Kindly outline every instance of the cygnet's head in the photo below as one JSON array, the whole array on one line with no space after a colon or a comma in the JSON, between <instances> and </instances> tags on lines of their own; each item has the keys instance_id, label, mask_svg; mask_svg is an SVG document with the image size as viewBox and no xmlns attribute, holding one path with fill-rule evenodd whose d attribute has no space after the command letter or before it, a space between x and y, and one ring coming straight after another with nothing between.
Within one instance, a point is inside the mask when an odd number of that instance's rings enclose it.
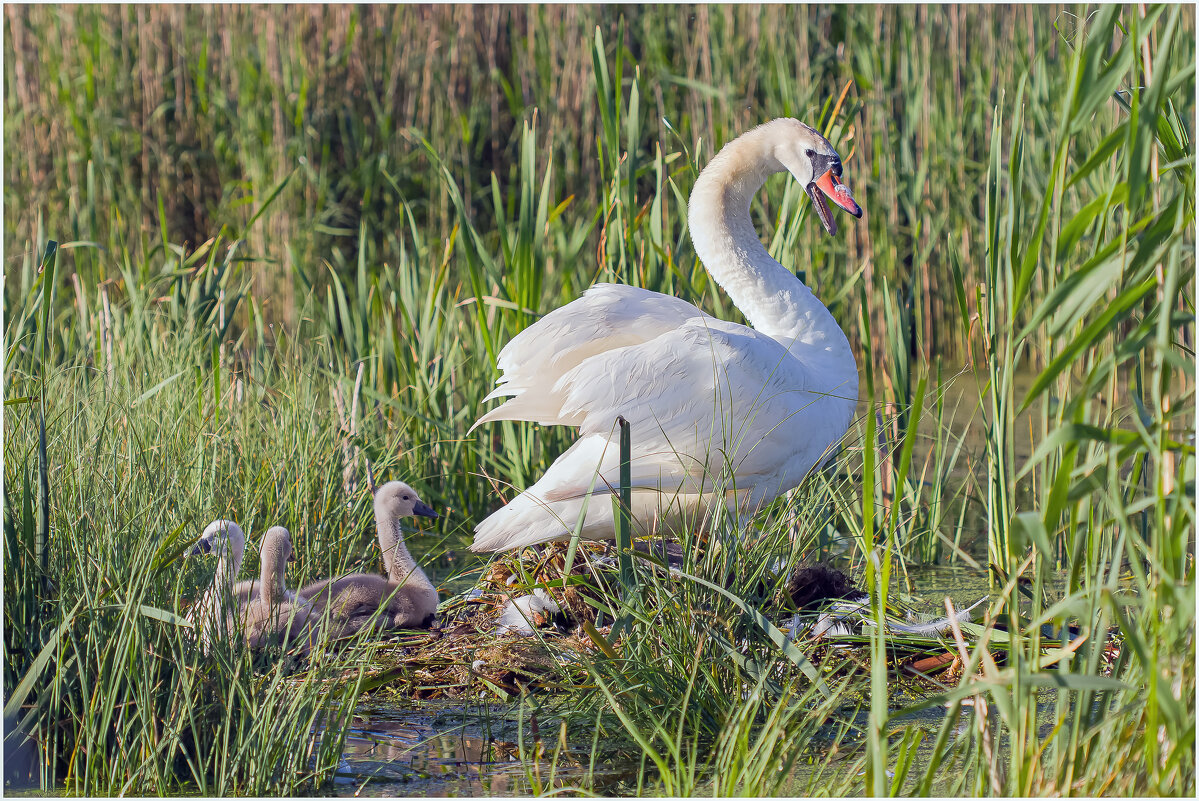
<instances>
[{"instance_id":1,"label":"cygnet's head","mask_svg":"<svg viewBox=\"0 0 1199 801\"><path fill-rule=\"evenodd\" d=\"M296 561L290 540L289 530L282 526L274 526L269 529L264 536L260 548L260 552L264 562L269 554L273 554L275 563L290 562Z\"/></svg>"},{"instance_id":2,"label":"cygnet's head","mask_svg":"<svg viewBox=\"0 0 1199 801\"><path fill-rule=\"evenodd\" d=\"M235 523L227 520L215 520L207 526L194 546L185 553L190 556L213 553L220 554L224 553L228 544L236 551L244 551L245 537L243 530Z\"/></svg>"},{"instance_id":3,"label":"cygnet's head","mask_svg":"<svg viewBox=\"0 0 1199 801\"><path fill-rule=\"evenodd\" d=\"M389 517L396 519L413 516L420 516L434 518L440 517L433 509L424 503L413 489L405 483L400 481L391 481L379 487L374 496L374 506L377 519L385 519Z\"/></svg>"}]
</instances>

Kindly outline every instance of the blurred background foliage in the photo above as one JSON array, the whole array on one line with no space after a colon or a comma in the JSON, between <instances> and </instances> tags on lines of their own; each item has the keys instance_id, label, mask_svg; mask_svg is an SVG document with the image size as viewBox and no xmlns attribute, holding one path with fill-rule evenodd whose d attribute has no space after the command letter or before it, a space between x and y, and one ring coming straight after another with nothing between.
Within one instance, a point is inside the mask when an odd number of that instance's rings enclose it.
<instances>
[{"instance_id":1,"label":"blurred background foliage","mask_svg":"<svg viewBox=\"0 0 1199 801\"><path fill-rule=\"evenodd\" d=\"M755 124L786 114L814 122L847 85L840 145L849 181L868 215L832 241L808 225L783 257L834 288L862 265L871 296L887 290L913 295L914 335L921 353L963 351L961 328L953 324L948 240L959 249L968 285L979 283L986 158L996 106L1013 99L1020 74L1029 69L1025 147L1033 161L1053 151L1052 111L1068 77L1063 68L1085 8L1050 6L337 6L87 6L13 6L6 8L5 242L9 268L49 230L61 241L94 241L105 248L74 250L73 265L88 286L114 277L113 262L125 257L153 268L168 243L191 251L220 234L240 241L267 319L294 325L309 284L328 285L330 268L349 282L360 258L371 277L395 268L418 230L424 246L440 255L457 221L449 189L415 135L435 144L490 252L497 253L493 175L510 214L520 174L522 125L538 110L537 150L556 217L539 254L547 288L536 313L556 306L554 289L597 269L611 165L602 165L603 120L593 78L593 32L600 30L609 56L623 55L622 93L636 76L641 94L619 146L637 166L629 199L637 216L655 191L650 164L661 142L705 162L716 147ZM675 230L658 256L691 274L689 245ZM769 238L777 221L780 186L763 194L761 221ZM1095 135L1114 124L1122 111L1113 102L1096 110ZM1033 171L1022 189L1032 198L1045 191L1048 177ZM683 215L657 209L669 226L680 226ZM1186 63L1192 37L1183 37L1179 62ZM451 262L451 286L462 281L458 262ZM277 191L268 213L254 217Z\"/></svg>"}]
</instances>

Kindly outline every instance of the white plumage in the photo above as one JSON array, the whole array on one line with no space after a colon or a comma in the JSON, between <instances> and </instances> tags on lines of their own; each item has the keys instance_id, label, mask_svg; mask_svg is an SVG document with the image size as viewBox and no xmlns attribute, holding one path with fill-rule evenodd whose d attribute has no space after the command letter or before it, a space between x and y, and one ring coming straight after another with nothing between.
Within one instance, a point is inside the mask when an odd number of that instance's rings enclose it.
<instances>
[{"instance_id":1,"label":"white plumage","mask_svg":"<svg viewBox=\"0 0 1199 801\"><path fill-rule=\"evenodd\" d=\"M857 216L862 212L840 181L841 161L826 139L796 120L779 119L748 132L723 148L699 176L691 197L689 223L697 254L754 328L719 320L680 299L627 285L599 284L514 337L498 356L503 376L490 398L510 396L510 400L482 416L475 426L502 419L578 427L579 439L551 465L541 479L477 526L472 550L495 551L569 537L586 505L581 537L606 540L615 536L611 492L618 484L617 416L631 422L632 513L641 526L703 512L718 500L738 510L752 510L797 485L810 470L822 462L847 429L857 397L857 365L844 333L807 287L766 253L749 219L749 202L769 175L787 169L806 188L827 231L836 232L823 195ZM724 468L733 484L718 497L712 484Z\"/></svg>"}]
</instances>

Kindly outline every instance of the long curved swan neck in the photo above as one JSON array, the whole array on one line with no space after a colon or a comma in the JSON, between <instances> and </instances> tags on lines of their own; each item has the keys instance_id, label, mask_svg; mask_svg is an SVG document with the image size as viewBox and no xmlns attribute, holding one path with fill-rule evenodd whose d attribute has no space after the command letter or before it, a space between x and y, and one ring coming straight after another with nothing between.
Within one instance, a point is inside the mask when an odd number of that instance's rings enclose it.
<instances>
[{"instance_id":1,"label":"long curved swan neck","mask_svg":"<svg viewBox=\"0 0 1199 801\"><path fill-rule=\"evenodd\" d=\"M788 344L794 340L847 353L849 344L830 312L799 279L770 256L762 244L750 218L750 203L770 175L787 170L771 151L772 125L767 123L726 145L709 163L696 181L689 203L689 229L697 254L711 276L725 291L755 329Z\"/></svg>"},{"instance_id":2,"label":"long curved swan neck","mask_svg":"<svg viewBox=\"0 0 1199 801\"><path fill-rule=\"evenodd\" d=\"M391 581L401 584L419 584L433 586L423 571L416 563L406 546L398 517L385 515L376 520L378 537L388 577Z\"/></svg>"},{"instance_id":3,"label":"long curved swan neck","mask_svg":"<svg viewBox=\"0 0 1199 801\"><path fill-rule=\"evenodd\" d=\"M285 580L285 564L279 563L275 559L270 559L264 554L261 565L260 574L260 580L262 589L261 596L265 603L277 604L285 600L284 592Z\"/></svg>"},{"instance_id":4,"label":"long curved swan neck","mask_svg":"<svg viewBox=\"0 0 1199 801\"><path fill-rule=\"evenodd\" d=\"M287 562L291 555L290 537L287 531L281 527L274 527L267 532L262 543L260 568L261 596L263 602L273 606L287 601L285 575Z\"/></svg>"},{"instance_id":5,"label":"long curved swan neck","mask_svg":"<svg viewBox=\"0 0 1199 801\"><path fill-rule=\"evenodd\" d=\"M230 521L215 521L206 528L203 537L214 537L219 554L212 587L220 593L227 593L232 586L242 566L245 547L245 537L240 527Z\"/></svg>"},{"instance_id":6,"label":"long curved swan neck","mask_svg":"<svg viewBox=\"0 0 1199 801\"><path fill-rule=\"evenodd\" d=\"M241 556L239 555L232 559L227 555L223 555L218 562L212 586L220 595L226 595L231 591L236 576L240 570Z\"/></svg>"},{"instance_id":7,"label":"long curved swan neck","mask_svg":"<svg viewBox=\"0 0 1199 801\"><path fill-rule=\"evenodd\" d=\"M224 520L217 520L210 523L201 536L201 540L188 554L199 554L215 550L219 556L212 583L188 613L187 618L202 627L201 640L204 647L210 644L214 635L212 626L223 628L226 624L227 616L235 604L232 594L235 579L242 565L245 545L244 533L236 523Z\"/></svg>"}]
</instances>

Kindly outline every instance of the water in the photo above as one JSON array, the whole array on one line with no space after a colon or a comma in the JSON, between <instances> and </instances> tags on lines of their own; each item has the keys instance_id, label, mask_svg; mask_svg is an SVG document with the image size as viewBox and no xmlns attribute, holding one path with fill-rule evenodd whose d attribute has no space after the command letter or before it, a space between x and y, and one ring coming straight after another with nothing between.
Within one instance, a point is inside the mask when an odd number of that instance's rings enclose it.
<instances>
[{"instance_id":1,"label":"water","mask_svg":"<svg viewBox=\"0 0 1199 801\"><path fill-rule=\"evenodd\" d=\"M491 727L485 718L489 708L474 709L467 718L465 708L450 705L440 708L430 705L407 709L378 702L360 704L345 748L343 764L336 775L334 791L341 795L353 794L423 796L516 795L526 789L525 773L516 747L495 736L504 734L504 727Z\"/></svg>"},{"instance_id":2,"label":"water","mask_svg":"<svg viewBox=\"0 0 1199 801\"><path fill-rule=\"evenodd\" d=\"M989 593L989 577L985 569L957 563L941 565L908 565L907 574L911 581L910 592L922 602L918 604L919 611L938 616L944 615L943 599L948 597L958 611L966 608ZM892 578L900 577L901 582L904 574L900 571L893 571Z\"/></svg>"},{"instance_id":3,"label":"water","mask_svg":"<svg viewBox=\"0 0 1199 801\"><path fill-rule=\"evenodd\" d=\"M369 701L359 705L332 791L335 795L404 796L522 796L534 793L531 775L548 781L552 755L544 756L536 770L522 758L519 745L520 729L513 716L520 708L497 705L465 707L459 704L427 702L417 706L398 705L383 701ZM617 791L636 766L598 766L594 772L589 771L587 749L574 749L560 756L555 770L556 783L567 781Z\"/></svg>"},{"instance_id":4,"label":"water","mask_svg":"<svg viewBox=\"0 0 1199 801\"><path fill-rule=\"evenodd\" d=\"M347 742L342 765L330 793L341 796L415 797L524 796L534 793L524 762L520 759L515 723L509 724L510 732L499 736L478 721L479 710L454 706L407 709L383 704L360 707L361 713ZM554 784L582 786L604 795L631 795L635 788L637 764L598 766L593 775L588 769L588 756L584 747L558 761ZM933 707L895 719L890 727L915 726L925 734L912 759L911 777L920 775L929 762L937 732L949 710L943 707ZM1056 691L1045 690L1038 694L1037 718L1044 737L1051 729ZM956 733L964 733L976 724L976 710L965 705L956 713ZM863 732L868 724L868 711L847 714ZM807 786L802 763L795 772L798 789ZM541 763L542 780L548 779L548 756ZM1006 740L999 742L1000 758L1004 759ZM997 726L996 710L991 709L992 730ZM915 699L895 697L892 702L905 703ZM945 776L946 784L955 777Z\"/></svg>"}]
</instances>

